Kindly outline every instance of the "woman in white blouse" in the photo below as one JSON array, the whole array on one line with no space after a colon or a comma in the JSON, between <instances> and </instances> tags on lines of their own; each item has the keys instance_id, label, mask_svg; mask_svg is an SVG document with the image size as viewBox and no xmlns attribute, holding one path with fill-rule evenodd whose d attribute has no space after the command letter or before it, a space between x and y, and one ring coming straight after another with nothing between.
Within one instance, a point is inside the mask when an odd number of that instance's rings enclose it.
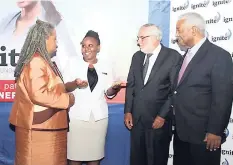
<instances>
[{"instance_id":1,"label":"woman in white blouse","mask_svg":"<svg viewBox=\"0 0 233 165\"><path fill-rule=\"evenodd\" d=\"M87 165L99 165L100 161L104 156L104 152L105 140L107 130L108 122L108 107L105 96L113 98L121 88L120 83L114 83L112 75L112 68L108 67L108 63L102 63L97 59L97 55L100 50L100 40L97 32L92 31L88 31L82 42L81 41L83 59L81 62L79 58L70 58L69 64L65 70L64 79L66 83L67 91L71 92L72 90L77 101L76 101L75 105L71 108L69 113L70 117L70 130L68 134L68 159L70 165L80 165L84 162L87 162Z\"/></svg>"}]
</instances>

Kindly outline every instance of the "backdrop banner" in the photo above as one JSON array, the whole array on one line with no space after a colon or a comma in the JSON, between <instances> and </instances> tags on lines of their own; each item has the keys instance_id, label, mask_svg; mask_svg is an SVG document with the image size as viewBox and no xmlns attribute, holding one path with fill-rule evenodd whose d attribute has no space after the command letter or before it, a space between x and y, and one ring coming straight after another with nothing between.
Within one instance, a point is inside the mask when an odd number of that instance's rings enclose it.
<instances>
[{"instance_id":1,"label":"backdrop banner","mask_svg":"<svg viewBox=\"0 0 233 165\"><path fill-rule=\"evenodd\" d=\"M137 44L137 34L140 26L146 23L153 23L159 26L163 32L163 36L162 43L166 46L176 49L182 54L177 45L170 42L175 36L177 17L183 13L191 11L200 13L206 20L207 26L207 30L206 34L210 41L224 48L232 54L233 50L233 39L232 35L233 27L233 4L232 0L133 0L87 0L83 1L71 0L39 0L34 12L34 16L28 25L20 24L21 15L32 14L27 12L33 5L37 1L29 0L24 2L16 1L3 1L0 7L0 113L0 118L2 122L0 127L4 127L0 140L0 165L13 165L14 147L14 134L9 127L8 118L11 106L11 103L5 103L14 101L15 92L14 69L18 60L20 51L30 27L34 25L37 19L47 21L55 25L57 33L58 46L57 55L54 59L57 63L62 73L70 56L78 56L82 59L80 43L88 30L93 30L99 32L101 43L101 50L98 58L111 64L114 74L114 80L126 82L128 72L132 56L138 49ZM226 128L227 139L222 148L222 160L221 165L233 165L233 114L227 130ZM107 151L108 151L106 159L102 164L114 165L109 162L117 162L110 155L117 138L110 138L111 146L108 139ZM129 143L124 143L125 150L119 152L119 161L122 157L122 164L127 165L129 157ZM111 125L123 124L123 105L118 105L121 112L118 123L112 120L109 130L108 137L112 137ZM122 89L116 98L112 100L108 100L109 103L124 103L125 89ZM172 143L171 141L169 160L168 165L172 165L173 151ZM121 125L119 132L123 131L128 138L125 128ZM115 114L116 107L114 111L110 110L110 114Z\"/></svg>"},{"instance_id":2,"label":"backdrop banner","mask_svg":"<svg viewBox=\"0 0 233 165\"><path fill-rule=\"evenodd\" d=\"M104 0L87 0L83 1L71 0L41 0L13 1L4 1L0 7L0 102L9 102L13 101L15 94L15 89L13 73L22 47L28 31L35 23L37 19L40 19L51 23L56 26L58 46L56 57L52 59L57 63L62 73L67 65L67 60L72 56L79 56L81 61L82 59L80 43L88 30L93 30L99 33L101 44L101 49L98 55L98 60L103 60L107 63L111 64L113 70L115 82L120 80L125 82L126 80L132 56L138 49L137 44L137 33L141 25L142 25L148 22L149 7L149 0L112 0L108 1ZM31 20L26 24L21 22L21 17L26 17L30 15ZM121 99L124 97L124 90Z\"/></svg>"}]
</instances>

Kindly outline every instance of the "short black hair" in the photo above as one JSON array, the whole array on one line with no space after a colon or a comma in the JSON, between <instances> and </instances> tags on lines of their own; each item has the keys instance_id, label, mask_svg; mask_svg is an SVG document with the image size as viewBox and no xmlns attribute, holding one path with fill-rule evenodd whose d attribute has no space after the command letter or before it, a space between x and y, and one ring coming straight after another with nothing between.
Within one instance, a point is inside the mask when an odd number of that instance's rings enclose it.
<instances>
[{"instance_id":1,"label":"short black hair","mask_svg":"<svg viewBox=\"0 0 233 165\"><path fill-rule=\"evenodd\" d=\"M98 44L99 45L100 45L100 41L99 34L96 32L92 30L89 30L86 34L84 38L88 37L92 37L92 38L96 39L96 40Z\"/></svg>"}]
</instances>

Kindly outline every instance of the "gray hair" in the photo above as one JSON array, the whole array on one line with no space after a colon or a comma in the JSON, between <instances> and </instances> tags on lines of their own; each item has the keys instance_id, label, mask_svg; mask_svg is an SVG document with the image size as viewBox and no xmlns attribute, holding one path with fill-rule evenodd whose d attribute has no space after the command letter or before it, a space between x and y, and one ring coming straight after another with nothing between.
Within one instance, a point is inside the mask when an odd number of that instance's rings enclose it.
<instances>
[{"instance_id":1,"label":"gray hair","mask_svg":"<svg viewBox=\"0 0 233 165\"><path fill-rule=\"evenodd\" d=\"M152 29L151 33L152 31L151 35L157 36L156 37L156 39L159 41L163 40L162 39L162 34L163 36L161 29L157 26L155 24L149 23L148 24L144 24L143 27L151 27Z\"/></svg>"},{"instance_id":2,"label":"gray hair","mask_svg":"<svg viewBox=\"0 0 233 165\"><path fill-rule=\"evenodd\" d=\"M50 55L48 53L46 46L46 39L50 36L54 29L54 26L51 24L46 22L40 21L42 20L37 20L35 25L31 28L30 29L27 36L23 46L14 72L14 76L16 79L17 80L21 74L22 71L25 65L29 63L35 53L35 52L39 52L41 57L47 61L52 68L53 68L53 66Z\"/></svg>"},{"instance_id":3,"label":"gray hair","mask_svg":"<svg viewBox=\"0 0 233 165\"><path fill-rule=\"evenodd\" d=\"M185 24L189 25L193 25L193 26L197 27L202 35L205 35L206 31L206 24L205 20L200 14L193 12L190 12L183 14L180 16L179 16L178 20L185 20Z\"/></svg>"}]
</instances>

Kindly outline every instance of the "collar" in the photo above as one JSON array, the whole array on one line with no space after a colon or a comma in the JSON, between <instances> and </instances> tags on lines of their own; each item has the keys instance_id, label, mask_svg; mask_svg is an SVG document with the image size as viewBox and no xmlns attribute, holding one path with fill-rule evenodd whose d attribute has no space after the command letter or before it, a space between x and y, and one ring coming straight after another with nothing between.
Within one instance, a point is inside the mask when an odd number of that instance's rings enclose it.
<instances>
[{"instance_id":1,"label":"collar","mask_svg":"<svg viewBox=\"0 0 233 165\"><path fill-rule=\"evenodd\" d=\"M188 52L189 52L194 55L196 54L199 49L203 44L206 40L208 38L204 37L205 38L201 39L198 43L188 50Z\"/></svg>"},{"instance_id":2,"label":"collar","mask_svg":"<svg viewBox=\"0 0 233 165\"><path fill-rule=\"evenodd\" d=\"M155 49L154 49L152 57L154 55L158 55L162 47L160 43Z\"/></svg>"}]
</instances>

